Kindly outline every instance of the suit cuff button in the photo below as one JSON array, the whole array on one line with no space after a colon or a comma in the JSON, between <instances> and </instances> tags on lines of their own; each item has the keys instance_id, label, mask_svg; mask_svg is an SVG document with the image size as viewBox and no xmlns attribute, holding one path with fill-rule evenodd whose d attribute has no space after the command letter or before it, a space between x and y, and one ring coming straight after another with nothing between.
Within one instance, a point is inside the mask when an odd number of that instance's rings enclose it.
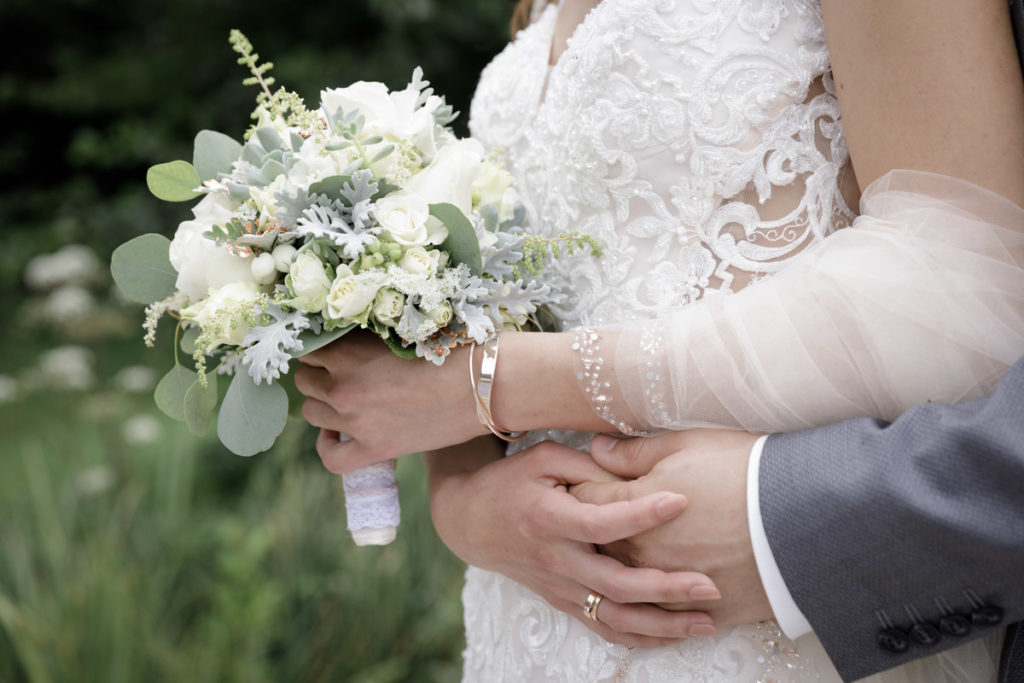
<instances>
[{"instance_id":1,"label":"suit cuff button","mask_svg":"<svg viewBox=\"0 0 1024 683\"><path fill-rule=\"evenodd\" d=\"M952 636L961 637L967 635L971 630L971 622L964 617L958 614L950 614L939 619L939 627L942 632Z\"/></svg>"},{"instance_id":2,"label":"suit cuff button","mask_svg":"<svg viewBox=\"0 0 1024 683\"><path fill-rule=\"evenodd\" d=\"M910 638L916 643L927 646L933 645L941 639L940 631L934 625L927 623L917 623L909 631Z\"/></svg>"},{"instance_id":3,"label":"suit cuff button","mask_svg":"<svg viewBox=\"0 0 1024 683\"><path fill-rule=\"evenodd\" d=\"M971 615L971 620L974 625L979 626L994 626L998 624L1003 620L1004 612L1001 608L991 605L987 605L975 610Z\"/></svg>"},{"instance_id":4,"label":"suit cuff button","mask_svg":"<svg viewBox=\"0 0 1024 683\"><path fill-rule=\"evenodd\" d=\"M901 653L907 650L909 646L909 641L906 633L900 629L894 628L888 628L883 630L878 634L877 639L878 644L883 648L891 652L897 653Z\"/></svg>"}]
</instances>

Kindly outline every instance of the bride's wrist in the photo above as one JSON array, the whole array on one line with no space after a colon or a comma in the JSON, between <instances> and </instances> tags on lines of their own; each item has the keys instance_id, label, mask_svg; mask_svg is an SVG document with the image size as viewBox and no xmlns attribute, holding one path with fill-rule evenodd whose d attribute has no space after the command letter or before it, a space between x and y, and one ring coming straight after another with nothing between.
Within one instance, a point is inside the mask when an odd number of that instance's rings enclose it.
<instances>
[{"instance_id":1,"label":"bride's wrist","mask_svg":"<svg viewBox=\"0 0 1024 683\"><path fill-rule=\"evenodd\" d=\"M495 368L490 407L492 421L503 430L515 432L547 428L598 431L608 431L611 427L594 413L579 387L575 374L572 346L574 335L570 333L543 333L507 331L501 333L500 354Z\"/></svg>"}]
</instances>

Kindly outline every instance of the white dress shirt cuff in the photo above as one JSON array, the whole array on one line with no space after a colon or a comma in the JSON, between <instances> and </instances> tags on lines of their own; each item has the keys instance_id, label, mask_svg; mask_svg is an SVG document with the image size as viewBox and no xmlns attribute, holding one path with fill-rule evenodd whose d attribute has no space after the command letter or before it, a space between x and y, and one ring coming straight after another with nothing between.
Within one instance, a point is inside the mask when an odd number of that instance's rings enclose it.
<instances>
[{"instance_id":1,"label":"white dress shirt cuff","mask_svg":"<svg viewBox=\"0 0 1024 683\"><path fill-rule=\"evenodd\" d=\"M765 435L758 439L751 450L748 466L747 481L747 499L748 521L755 559L763 585L777 622L784 633L791 639L796 639L812 631L811 626L793 599L785 583L770 547L763 523L759 501L759 468L763 447L769 435Z\"/></svg>"}]
</instances>

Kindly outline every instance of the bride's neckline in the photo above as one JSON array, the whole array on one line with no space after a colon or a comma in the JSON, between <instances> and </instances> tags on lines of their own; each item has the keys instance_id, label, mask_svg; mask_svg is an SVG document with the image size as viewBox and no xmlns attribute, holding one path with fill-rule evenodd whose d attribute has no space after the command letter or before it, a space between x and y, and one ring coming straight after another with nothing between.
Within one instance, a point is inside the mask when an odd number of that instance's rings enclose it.
<instances>
[{"instance_id":1,"label":"bride's neckline","mask_svg":"<svg viewBox=\"0 0 1024 683\"><path fill-rule=\"evenodd\" d=\"M601 4L602 0L597 0L583 11L583 7L589 2L568 3L575 15L579 17L567 33L565 39L556 55L556 42L558 38L560 23L563 18L573 18L566 15L566 0L560 0L555 5L555 18L551 36L548 54L548 66L550 70L555 67L569 49L571 43L597 7Z\"/></svg>"}]
</instances>

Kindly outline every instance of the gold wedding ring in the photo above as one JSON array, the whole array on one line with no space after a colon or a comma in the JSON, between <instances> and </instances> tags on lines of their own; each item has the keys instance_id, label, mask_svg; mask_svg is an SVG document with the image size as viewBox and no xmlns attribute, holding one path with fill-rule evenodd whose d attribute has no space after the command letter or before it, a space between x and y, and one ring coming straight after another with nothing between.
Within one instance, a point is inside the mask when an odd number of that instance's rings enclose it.
<instances>
[{"instance_id":1,"label":"gold wedding ring","mask_svg":"<svg viewBox=\"0 0 1024 683\"><path fill-rule=\"evenodd\" d=\"M595 621L598 621L597 612L598 608L603 598L601 594L594 592L590 592L588 595L583 607L583 612L586 617Z\"/></svg>"}]
</instances>

